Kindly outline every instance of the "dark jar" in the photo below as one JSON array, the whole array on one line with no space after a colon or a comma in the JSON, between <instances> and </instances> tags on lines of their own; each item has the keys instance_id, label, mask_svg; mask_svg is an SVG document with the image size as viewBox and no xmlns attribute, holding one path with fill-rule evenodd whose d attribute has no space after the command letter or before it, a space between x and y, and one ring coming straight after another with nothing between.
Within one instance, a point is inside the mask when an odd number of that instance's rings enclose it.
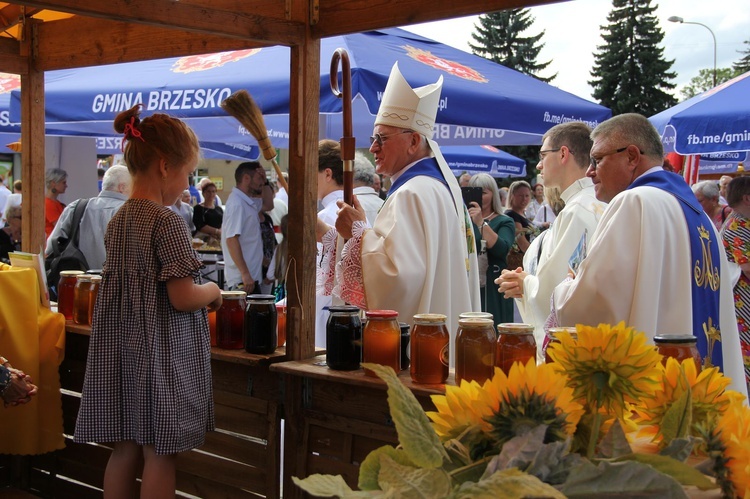
<instances>
[{"instance_id":1,"label":"dark jar","mask_svg":"<svg viewBox=\"0 0 750 499\"><path fill-rule=\"evenodd\" d=\"M411 363L410 370L412 381L416 383L431 384L444 384L448 378L449 364L449 349L450 335L446 326L447 316L440 314L418 314L413 317L414 322L411 335L410 346L410 359Z\"/></svg>"},{"instance_id":2,"label":"dark jar","mask_svg":"<svg viewBox=\"0 0 750 499\"><path fill-rule=\"evenodd\" d=\"M406 323L399 322L399 325L401 333L401 370L409 369L410 365L410 325Z\"/></svg>"},{"instance_id":3,"label":"dark jar","mask_svg":"<svg viewBox=\"0 0 750 499\"><path fill-rule=\"evenodd\" d=\"M330 306L329 315L326 326L326 363L330 369L347 371L359 369L362 361L362 325L359 315L359 308L352 306Z\"/></svg>"},{"instance_id":4,"label":"dark jar","mask_svg":"<svg viewBox=\"0 0 750 499\"><path fill-rule=\"evenodd\" d=\"M514 362L519 362L525 365L529 359L536 359L537 352L535 340L533 334L533 326L522 323L502 323L497 326L498 336L496 344L495 367L499 367L506 375L509 374L511 368Z\"/></svg>"},{"instance_id":5,"label":"dark jar","mask_svg":"<svg viewBox=\"0 0 750 499\"><path fill-rule=\"evenodd\" d=\"M247 296L247 302L244 327L245 333L245 349L248 353L261 354L270 354L274 353L278 344L277 327L277 314L274 295L256 294L252 294Z\"/></svg>"},{"instance_id":6,"label":"dark jar","mask_svg":"<svg viewBox=\"0 0 750 499\"><path fill-rule=\"evenodd\" d=\"M481 385L488 379L492 379L494 372L494 364L496 336L492 318L460 318L456 339L456 348L455 375L456 385L460 385L461 380L476 381Z\"/></svg>"},{"instance_id":7,"label":"dark jar","mask_svg":"<svg viewBox=\"0 0 750 499\"><path fill-rule=\"evenodd\" d=\"M554 343L559 344L560 340L558 336L561 333L565 332L569 333L574 340L577 340L577 331L575 327L551 327L548 331L544 347L544 351L545 363L550 363L554 362L550 356L549 353L550 346Z\"/></svg>"},{"instance_id":8,"label":"dark jar","mask_svg":"<svg viewBox=\"0 0 750 499\"><path fill-rule=\"evenodd\" d=\"M81 325L89 325L89 296L91 291L92 285L91 279L93 276L89 274L80 274L76 276L76 282L74 290L74 298L73 319L74 323Z\"/></svg>"},{"instance_id":9,"label":"dark jar","mask_svg":"<svg viewBox=\"0 0 750 499\"><path fill-rule=\"evenodd\" d=\"M85 273L81 271L70 270L66 271L61 271L57 289L58 297L58 312L64 315L66 320L73 320L74 300L74 291L76 283L76 277Z\"/></svg>"},{"instance_id":10,"label":"dark jar","mask_svg":"<svg viewBox=\"0 0 750 499\"><path fill-rule=\"evenodd\" d=\"M654 342L658 351L663 357L662 363L666 366L667 357L672 357L681 363L684 359L691 358L695 361L696 370L699 374L702 368L702 359L697 347L697 338L692 335L655 335Z\"/></svg>"},{"instance_id":11,"label":"dark jar","mask_svg":"<svg viewBox=\"0 0 750 499\"><path fill-rule=\"evenodd\" d=\"M246 298L246 293L243 291L221 291L222 303L219 309L215 313L215 327L216 347L235 350L243 348L243 340L245 316ZM209 316L209 335L211 327L211 319Z\"/></svg>"},{"instance_id":12,"label":"dark jar","mask_svg":"<svg viewBox=\"0 0 750 499\"><path fill-rule=\"evenodd\" d=\"M363 363L373 363L391 367L397 374L400 369L400 329L398 323L398 313L393 310L372 310L366 312L367 323L363 331ZM365 375L377 377L375 373L365 368Z\"/></svg>"}]
</instances>

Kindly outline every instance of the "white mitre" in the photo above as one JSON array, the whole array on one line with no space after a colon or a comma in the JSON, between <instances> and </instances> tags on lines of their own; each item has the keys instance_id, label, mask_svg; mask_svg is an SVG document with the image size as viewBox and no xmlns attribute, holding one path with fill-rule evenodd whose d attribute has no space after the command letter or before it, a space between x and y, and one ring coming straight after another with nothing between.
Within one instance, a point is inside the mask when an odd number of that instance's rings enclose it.
<instances>
[{"instance_id":1,"label":"white mitre","mask_svg":"<svg viewBox=\"0 0 750 499\"><path fill-rule=\"evenodd\" d=\"M397 61L393 67L384 92L376 119L374 124L409 129L421 133L431 140L435 130L435 124L443 80L442 74L437 82L414 89L412 89L399 70Z\"/></svg>"}]
</instances>

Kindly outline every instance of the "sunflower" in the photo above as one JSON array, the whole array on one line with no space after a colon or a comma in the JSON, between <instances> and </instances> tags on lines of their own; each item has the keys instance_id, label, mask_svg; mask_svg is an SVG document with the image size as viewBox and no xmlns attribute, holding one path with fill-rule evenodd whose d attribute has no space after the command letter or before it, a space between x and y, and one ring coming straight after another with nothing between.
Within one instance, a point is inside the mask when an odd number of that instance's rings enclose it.
<instances>
[{"instance_id":1,"label":"sunflower","mask_svg":"<svg viewBox=\"0 0 750 499\"><path fill-rule=\"evenodd\" d=\"M519 362L514 363L507 377L502 370L496 368L494 377L486 382L482 388L486 395L491 415L487 420L491 427L491 434L499 447L508 440L524 433L540 424L548 425L545 442L563 440L569 435L573 435L584 411L582 406L574 400L573 390L566 386L566 377L555 370L551 364L536 365L535 359L531 359L524 365Z\"/></svg>"},{"instance_id":2,"label":"sunflower","mask_svg":"<svg viewBox=\"0 0 750 499\"><path fill-rule=\"evenodd\" d=\"M726 411L719 418L716 425L716 433L723 446L723 459L729 471L729 477L734 487L737 497L750 498L750 409L740 400L731 402Z\"/></svg>"},{"instance_id":3,"label":"sunflower","mask_svg":"<svg viewBox=\"0 0 750 499\"><path fill-rule=\"evenodd\" d=\"M640 406L633 408L638 416L638 423L649 425L644 427L640 434L654 436L654 442L664 441L660 426L667 411L685 392L689 386L692 402L691 435L700 436L698 428L725 411L732 400L744 398L740 393L725 389L732 382L720 372L718 367L707 368L698 373L693 359L685 359L681 363L673 358L667 358L666 366L662 366L659 380L661 384L652 397L642 400Z\"/></svg>"},{"instance_id":4,"label":"sunflower","mask_svg":"<svg viewBox=\"0 0 750 499\"><path fill-rule=\"evenodd\" d=\"M480 428L483 432L488 433L491 427L484 419L492 414L482 387L475 381L462 380L459 386L445 385L445 395L432 395L431 398L437 410L425 413L433 422L433 427L442 441L446 441L457 437L467 429L475 426Z\"/></svg>"},{"instance_id":5,"label":"sunflower","mask_svg":"<svg viewBox=\"0 0 750 499\"><path fill-rule=\"evenodd\" d=\"M651 396L658 385L659 368L661 357L654 346L648 344L646 335L620 323L615 327L602 323L597 327L577 325L577 341L568 333L557 334L561 342L551 344L549 351L555 367L566 374L569 380L568 385L573 388L575 397L588 407L589 412L594 413L601 408L623 420L626 416L628 403L636 404L642 399Z\"/></svg>"}]
</instances>

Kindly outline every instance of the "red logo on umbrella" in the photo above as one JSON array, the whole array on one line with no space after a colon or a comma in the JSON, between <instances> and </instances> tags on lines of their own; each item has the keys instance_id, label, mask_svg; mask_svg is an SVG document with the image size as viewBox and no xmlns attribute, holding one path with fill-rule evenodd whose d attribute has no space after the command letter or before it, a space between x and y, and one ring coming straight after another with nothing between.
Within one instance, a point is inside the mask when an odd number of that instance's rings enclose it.
<instances>
[{"instance_id":1,"label":"red logo on umbrella","mask_svg":"<svg viewBox=\"0 0 750 499\"><path fill-rule=\"evenodd\" d=\"M15 89L20 88L20 76L12 74L0 73L0 94L9 92Z\"/></svg>"},{"instance_id":2,"label":"red logo on umbrella","mask_svg":"<svg viewBox=\"0 0 750 499\"><path fill-rule=\"evenodd\" d=\"M198 71L202 71L220 67L230 62L234 62L253 55L261 51L258 47L253 49L249 49L208 54L184 57L177 60L173 66L172 71L179 73L188 73Z\"/></svg>"},{"instance_id":3,"label":"red logo on umbrella","mask_svg":"<svg viewBox=\"0 0 750 499\"><path fill-rule=\"evenodd\" d=\"M430 66L461 78L486 84L489 80L484 77L481 73L467 66L457 62L448 60L435 56L429 51L422 50L406 45L403 47L407 50L407 55L418 61Z\"/></svg>"}]
</instances>

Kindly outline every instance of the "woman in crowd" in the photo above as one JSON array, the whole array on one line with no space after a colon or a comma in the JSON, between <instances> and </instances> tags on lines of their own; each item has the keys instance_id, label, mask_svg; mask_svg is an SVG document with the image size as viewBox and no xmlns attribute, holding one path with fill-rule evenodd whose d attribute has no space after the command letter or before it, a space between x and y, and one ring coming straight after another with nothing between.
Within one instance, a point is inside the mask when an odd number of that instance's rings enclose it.
<instances>
[{"instance_id":1,"label":"woman in crowd","mask_svg":"<svg viewBox=\"0 0 750 499\"><path fill-rule=\"evenodd\" d=\"M137 495L139 469L143 465L140 487L140 497L175 497L177 454L204 445L206 432L214 429L210 341L206 306L216 310L221 304L220 290L214 282L202 283L200 273L202 264L192 247L190 233L183 219L169 208L188 186L188 175L195 169L200 153L199 143L193 131L180 120L158 113L140 120L140 104L116 116L114 128L128 140L123 155L133 179L132 195L109 222L105 236L106 259L93 317L89 354L75 434L76 442L113 442L113 449L104 474L104 497L133 497Z\"/></svg>"},{"instance_id":2,"label":"woman in crowd","mask_svg":"<svg viewBox=\"0 0 750 499\"><path fill-rule=\"evenodd\" d=\"M513 243L515 231L514 223L512 219L502 214L503 208L501 204L496 182L490 175L483 173L472 176L469 182L469 186L482 188L482 207L472 201L469 211L472 221L479 257L480 289L482 304L482 310L493 314L495 324L513 321L513 300L506 299L498 293L492 292L486 294L485 285L488 281L491 285L507 265L506 258Z\"/></svg>"},{"instance_id":3,"label":"woman in crowd","mask_svg":"<svg viewBox=\"0 0 750 499\"><path fill-rule=\"evenodd\" d=\"M544 186L540 183L536 183L532 190L532 197L529 204L525 210L525 216L529 221L533 221L539 208L543 205L545 200L544 195Z\"/></svg>"},{"instance_id":4,"label":"woman in crowd","mask_svg":"<svg viewBox=\"0 0 750 499\"><path fill-rule=\"evenodd\" d=\"M727 201L733 211L728 217L722 229L722 236L728 260L737 264L741 271L739 279L734 288L735 309L746 376L746 382L750 383L750 177L741 176L730 181L727 188Z\"/></svg>"},{"instance_id":5,"label":"woman in crowd","mask_svg":"<svg viewBox=\"0 0 750 499\"><path fill-rule=\"evenodd\" d=\"M516 181L511 184L509 189L507 209L505 215L509 216L515 222L515 235L514 244L508 258L508 269L514 270L522 265L523 255L529 247L531 240L530 233L532 229L531 222L523 215L531 199L531 189L529 184L524 181Z\"/></svg>"},{"instance_id":6,"label":"woman in crowd","mask_svg":"<svg viewBox=\"0 0 750 499\"><path fill-rule=\"evenodd\" d=\"M45 176L46 195L45 200L45 229L46 237L48 238L66 206L58 200L58 196L67 190L67 179L68 175L66 171L61 169L47 169Z\"/></svg>"},{"instance_id":7,"label":"woman in crowd","mask_svg":"<svg viewBox=\"0 0 750 499\"><path fill-rule=\"evenodd\" d=\"M213 182L209 182L203 185L202 195L204 199L203 202L193 207L193 222L196 229L196 235L204 235L219 240L221 239L221 229L223 218L223 211L222 207L216 204L217 187Z\"/></svg>"},{"instance_id":8,"label":"woman in crowd","mask_svg":"<svg viewBox=\"0 0 750 499\"><path fill-rule=\"evenodd\" d=\"M13 251L21 251L21 206L11 206L6 214L6 226L0 230L0 262L9 263L9 253Z\"/></svg>"},{"instance_id":9,"label":"woman in crowd","mask_svg":"<svg viewBox=\"0 0 750 499\"><path fill-rule=\"evenodd\" d=\"M692 186L693 192L701 205L718 230L720 230L732 211L730 206L719 204L720 194L718 185L713 181L702 181Z\"/></svg>"}]
</instances>

